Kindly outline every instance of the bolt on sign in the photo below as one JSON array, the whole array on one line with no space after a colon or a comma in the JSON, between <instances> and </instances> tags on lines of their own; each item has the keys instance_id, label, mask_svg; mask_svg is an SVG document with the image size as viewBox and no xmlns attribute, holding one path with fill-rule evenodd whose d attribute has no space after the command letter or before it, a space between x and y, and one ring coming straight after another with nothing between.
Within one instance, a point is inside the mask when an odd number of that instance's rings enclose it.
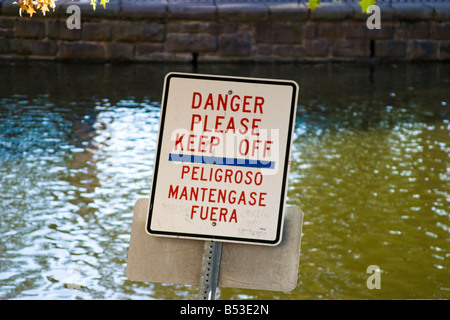
<instances>
[{"instance_id":1,"label":"bolt on sign","mask_svg":"<svg viewBox=\"0 0 450 320\"><path fill-rule=\"evenodd\" d=\"M268 245L277 245L281 240L283 225L283 213L286 194L291 144L296 112L298 85L292 81L179 73L169 73L165 79L162 103L159 133L152 183L146 229L152 235Z\"/></svg>"}]
</instances>

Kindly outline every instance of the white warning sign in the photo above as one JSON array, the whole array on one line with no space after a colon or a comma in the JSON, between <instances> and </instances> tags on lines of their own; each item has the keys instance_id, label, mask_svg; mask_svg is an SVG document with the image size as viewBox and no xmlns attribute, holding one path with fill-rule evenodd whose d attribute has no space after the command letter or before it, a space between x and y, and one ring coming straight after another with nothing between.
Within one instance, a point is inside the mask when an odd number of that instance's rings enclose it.
<instances>
[{"instance_id":1,"label":"white warning sign","mask_svg":"<svg viewBox=\"0 0 450 320\"><path fill-rule=\"evenodd\" d=\"M147 232L154 235L271 245L277 245L281 239L284 206L287 184L291 143L295 120L298 86L294 81L176 73L170 73L165 78L157 149L150 198Z\"/></svg>"}]
</instances>

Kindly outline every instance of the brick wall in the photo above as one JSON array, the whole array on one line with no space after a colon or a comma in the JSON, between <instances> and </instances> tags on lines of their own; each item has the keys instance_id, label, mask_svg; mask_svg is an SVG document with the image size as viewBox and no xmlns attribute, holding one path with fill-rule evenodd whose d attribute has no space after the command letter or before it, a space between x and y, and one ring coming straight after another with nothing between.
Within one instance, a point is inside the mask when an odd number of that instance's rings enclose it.
<instances>
[{"instance_id":1,"label":"brick wall","mask_svg":"<svg viewBox=\"0 0 450 320\"><path fill-rule=\"evenodd\" d=\"M18 7L11 4L13 0L0 0L0 59L92 60L105 61L187 61L194 59L201 61L230 61L234 60L273 61L419 60L437 60L442 61L450 59L450 1L407 4L379 4L381 11L381 30L366 28L367 15L362 13L358 3L323 3L313 13L303 4L281 2L263 3L217 3L208 2L188 3L168 3L160 1L110 0L105 11L100 5L94 12L86 1L57 0L57 10L46 15L36 14L31 18L19 18ZM81 30L69 30L65 24L70 14L66 13L67 6L77 4L81 9Z\"/></svg>"}]
</instances>

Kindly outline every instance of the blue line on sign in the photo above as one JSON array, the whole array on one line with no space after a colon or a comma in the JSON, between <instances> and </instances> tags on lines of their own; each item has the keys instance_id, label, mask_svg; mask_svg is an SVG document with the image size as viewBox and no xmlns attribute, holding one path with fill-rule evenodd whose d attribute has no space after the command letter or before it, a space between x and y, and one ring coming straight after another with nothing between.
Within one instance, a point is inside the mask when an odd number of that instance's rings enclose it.
<instances>
[{"instance_id":1,"label":"blue line on sign","mask_svg":"<svg viewBox=\"0 0 450 320\"><path fill-rule=\"evenodd\" d=\"M239 166L244 167L259 168L274 169L275 161L267 161L246 159L242 159L221 157L206 156L192 155L174 154L170 153L169 156L169 161L176 161L194 163L211 164L220 165Z\"/></svg>"}]
</instances>

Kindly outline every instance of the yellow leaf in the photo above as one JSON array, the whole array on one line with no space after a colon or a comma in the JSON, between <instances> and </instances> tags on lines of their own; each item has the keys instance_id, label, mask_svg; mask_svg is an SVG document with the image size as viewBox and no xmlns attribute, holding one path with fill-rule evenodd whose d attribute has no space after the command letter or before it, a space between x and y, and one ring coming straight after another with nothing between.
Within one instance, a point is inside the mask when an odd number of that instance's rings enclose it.
<instances>
[{"instance_id":1,"label":"yellow leaf","mask_svg":"<svg viewBox=\"0 0 450 320\"><path fill-rule=\"evenodd\" d=\"M26 11L30 16L31 18L34 12L35 14L36 12L32 6L30 5L29 5L26 10Z\"/></svg>"},{"instance_id":2,"label":"yellow leaf","mask_svg":"<svg viewBox=\"0 0 450 320\"><path fill-rule=\"evenodd\" d=\"M317 8L315 7L319 7L322 5L319 2L319 0L309 0L308 5L307 7L311 9L313 11Z\"/></svg>"},{"instance_id":3,"label":"yellow leaf","mask_svg":"<svg viewBox=\"0 0 450 320\"><path fill-rule=\"evenodd\" d=\"M42 12L45 17L45 13L48 12L49 12L48 6L45 4L44 4L41 9Z\"/></svg>"},{"instance_id":4,"label":"yellow leaf","mask_svg":"<svg viewBox=\"0 0 450 320\"><path fill-rule=\"evenodd\" d=\"M91 0L91 3L90 4L92 5L94 12L96 9L96 1L95 0Z\"/></svg>"},{"instance_id":5,"label":"yellow leaf","mask_svg":"<svg viewBox=\"0 0 450 320\"><path fill-rule=\"evenodd\" d=\"M369 6L374 5L376 5L376 0L361 0L357 3L361 6L363 14L364 13L366 13Z\"/></svg>"},{"instance_id":6,"label":"yellow leaf","mask_svg":"<svg viewBox=\"0 0 450 320\"><path fill-rule=\"evenodd\" d=\"M103 5L106 10L106 3L109 3L109 0L101 0L100 5Z\"/></svg>"}]
</instances>

